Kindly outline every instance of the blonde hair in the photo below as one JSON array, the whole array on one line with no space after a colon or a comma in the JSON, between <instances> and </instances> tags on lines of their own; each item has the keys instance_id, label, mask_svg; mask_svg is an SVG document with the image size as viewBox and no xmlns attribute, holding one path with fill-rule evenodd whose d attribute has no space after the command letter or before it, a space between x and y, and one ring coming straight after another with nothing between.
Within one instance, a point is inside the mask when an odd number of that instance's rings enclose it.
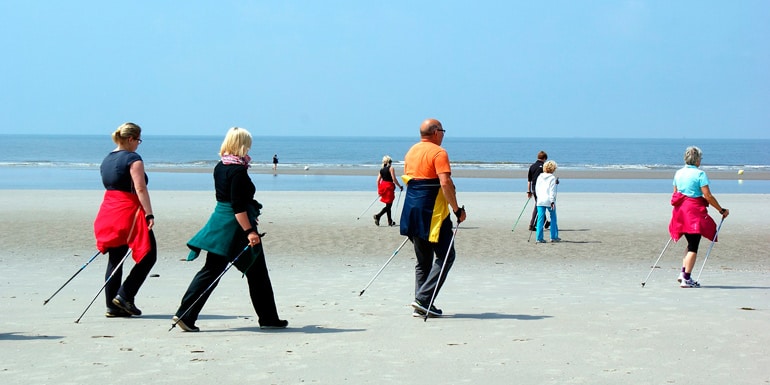
<instances>
[{"instance_id":1,"label":"blonde hair","mask_svg":"<svg viewBox=\"0 0 770 385\"><path fill-rule=\"evenodd\" d=\"M141 135L141 128L136 124L130 122L126 122L118 127L112 134L112 138L113 142L119 145L130 139L140 139Z\"/></svg>"},{"instance_id":2,"label":"blonde hair","mask_svg":"<svg viewBox=\"0 0 770 385\"><path fill-rule=\"evenodd\" d=\"M543 166L543 171L547 173L553 173L557 168L557 163L554 161L550 160L546 162L545 162Z\"/></svg>"},{"instance_id":3,"label":"blonde hair","mask_svg":"<svg viewBox=\"0 0 770 385\"><path fill-rule=\"evenodd\" d=\"M384 155L382 159L382 165L385 166L392 163L392 158L388 155Z\"/></svg>"},{"instance_id":4,"label":"blonde hair","mask_svg":"<svg viewBox=\"0 0 770 385\"><path fill-rule=\"evenodd\" d=\"M687 148L685 152L684 157L685 164L690 165L696 165L702 158L702 150L695 146L692 146Z\"/></svg>"},{"instance_id":5,"label":"blonde hair","mask_svg":"<svg viewBox=\"0 0 770 385\"><path fill-rule=\"evenodd\" d=\"M233 155L243 157L247 155L252 144L252 136L247 130L239 127L231 127L228 131L221 145L219 154L220 156L227 155Z\"/></svg>"}]
</instances>

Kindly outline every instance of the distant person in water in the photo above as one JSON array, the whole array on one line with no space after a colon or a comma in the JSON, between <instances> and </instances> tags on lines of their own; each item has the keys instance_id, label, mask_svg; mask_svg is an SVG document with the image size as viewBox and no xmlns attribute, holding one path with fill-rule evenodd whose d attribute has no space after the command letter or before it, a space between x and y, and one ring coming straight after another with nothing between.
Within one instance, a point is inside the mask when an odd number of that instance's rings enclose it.
<instances>
[{"instance_id":1,"label":"distant person in water","mask_svg":"<svg viewBox=\"0 0 770 385\"><path fill-rule=\"evenodd\" d=\"M277 154L274 154L272 161L273 165L273 171L275 171L277 170L277 166L279 162L278 159Z\"/></svg>"}]
</instances>

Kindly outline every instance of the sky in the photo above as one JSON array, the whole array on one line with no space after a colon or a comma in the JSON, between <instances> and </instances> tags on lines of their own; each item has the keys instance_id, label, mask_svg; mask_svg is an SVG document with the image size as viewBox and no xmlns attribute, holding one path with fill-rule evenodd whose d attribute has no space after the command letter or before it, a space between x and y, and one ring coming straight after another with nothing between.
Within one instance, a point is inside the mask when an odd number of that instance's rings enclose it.
<instances>
[{"instance_id":1,"label":"sky","mask_svg":"<svg viewBox=\"0 0 770 385\"><path fill-rule=\"evenodd\" d=\"M246 128L256 135L308 136L417 136L420 122L429 116L441 120L449 135L473 137L770 138L770 21L770 1L669 1L575 0L551 1L290 1L42 1L0 0L0 80L0 134L108 134L128 120L143 126L144 135L219 135L232 125Z\"/></svg>"}]
</instances>

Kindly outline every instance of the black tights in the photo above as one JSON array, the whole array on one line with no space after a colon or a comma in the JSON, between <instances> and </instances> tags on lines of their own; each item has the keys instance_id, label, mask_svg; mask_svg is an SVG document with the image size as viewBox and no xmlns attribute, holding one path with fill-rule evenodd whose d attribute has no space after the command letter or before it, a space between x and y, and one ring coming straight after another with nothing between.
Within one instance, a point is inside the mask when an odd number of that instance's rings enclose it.
<instances>
[{"instance_id":1,"label":"black tights","mask_svg":"<svg viewBox=\"0 0 770 385\"><path fill-rule=\"evenodd\" d=\"M690 252L697 253L698 251L700 241L702 237L701 234L689 234L685 233L684 235L688 243L687 247L687 251Z\"/></svg>"},{"instance_id":2,"label":"black tights","mask_svg":"<svg viewBox=\"0 0 770 385\"><path fill-rule=\"evenodd\" d=\"M385 207L375 216L379 219L383 215L387 215L388 223L388 225L393 224L391 211L392 207L392 203L389 203L385 205Z\"/></svg>"}]
</instances>

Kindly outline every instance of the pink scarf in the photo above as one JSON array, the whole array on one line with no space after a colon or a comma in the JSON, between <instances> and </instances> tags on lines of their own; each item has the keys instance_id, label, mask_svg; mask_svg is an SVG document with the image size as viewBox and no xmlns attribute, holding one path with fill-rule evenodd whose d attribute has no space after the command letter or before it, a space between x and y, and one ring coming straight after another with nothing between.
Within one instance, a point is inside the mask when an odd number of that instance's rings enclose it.
<instances>
[{"instance_id":1,"label":"pink scarf","mask_svg":"<svg viewBox=\"0 0 770 385\"><path fill-rule=\"evenodd\" d=\"M226 165L238 164L243 165L249 168L250 166L251 156L247 155L243 157L239 157L235 155L226 154L221 156L221 161Z\"/></svg>"}]
</instances>

